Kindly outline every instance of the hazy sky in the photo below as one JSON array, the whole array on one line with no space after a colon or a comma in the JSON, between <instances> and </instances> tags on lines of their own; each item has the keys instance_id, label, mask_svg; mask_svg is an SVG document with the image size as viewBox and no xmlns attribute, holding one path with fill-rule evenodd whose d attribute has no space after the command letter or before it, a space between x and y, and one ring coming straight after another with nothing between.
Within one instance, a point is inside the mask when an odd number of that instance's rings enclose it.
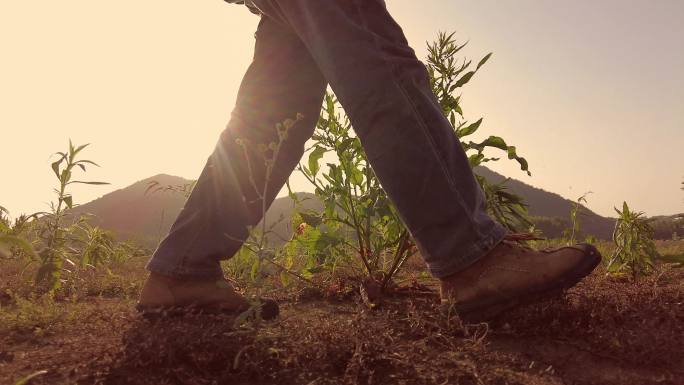
<instances>
[{"instance_id":1,"label":"hazy sky","mask_svg":"<svg viewBox=\"0 0 684 385\"><path fill-rule=\"evenodd\" d=\"M571 199L591 190L588 207L606 216L624 200L650 215L684 212L684 192L679 189L684 176L684 1L680 0L386 0L420 58L425 56L424 44L441 30L457 32L458 39L471 41L465 54L476 60L492 50L494 57L463 92L465 113L473 120L484 116L483 133L502 135L529 161L533 176L528 178L512 161L493 163L492 169ZM102 169L89 171L87 179L110 181L112 186L74 188L75 201L81 203L161 172L195 179L228 119L243 72L251 60L257 17L238 6L227 5L222 0L119 0L20 1L0 0L0 203L16 214L46 209L56 181L49 166L51 153L65 149L69 137L77 143L93 143L84 155L102 164ZM295 178L295 189L305 189L301 179Z\"/></svg>"}]
</instances>

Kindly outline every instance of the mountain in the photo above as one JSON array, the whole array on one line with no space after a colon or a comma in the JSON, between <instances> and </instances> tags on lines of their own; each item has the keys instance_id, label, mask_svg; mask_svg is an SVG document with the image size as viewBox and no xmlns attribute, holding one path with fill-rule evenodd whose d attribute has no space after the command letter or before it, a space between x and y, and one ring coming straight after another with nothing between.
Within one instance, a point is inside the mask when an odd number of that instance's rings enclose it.
<instances>
[{"instance_id":1,"label":"mountain","mask_svg":"<svg viewBox=\"0 0 684 385\"><path fill-rule=\"evenodd\" d=\"M571 228L570 212L576 203L557 194L537 188L515 179L510 179L485 167L476 167L473 172L484 177L491 183L500 183L505 181L505 186L512 192L522 197L528 206L528 210L536 226L542 230L546 237L560 237L564 229ZM615 225L615 219L600 216L582 205L578 213L581 228L580 236L590 234L600 239L610 239Z\"/></svg>"},{"instance_id":2,"label":"mountain","mask_svg":"<svg viewBox=\"0 0 684 385\"><path fill-rule=\"evenodd\" d=\"M71 213L93 215L90 223L113 232L119 240L130 240L150 249L154 249L161 239L169 230L175 219L183 207L186 197L181 190L192 181L175 176L161 174L137 182L127 187L105 195L100 198L74 208ZM266 213L273 231L280 238L289 238L292 233L290 227L290 220L294 211L294 203L289 197L277 198ZM322 210L322 203L316 199L315 195L308 193L295 193L304 209ZM164 189L159 191L146 193L151 182L155 182L162 187L171 186L175 189Z\"/></svg>"},{"instance_id":3,"label":"mountain","mask_svg":"<svg viewBox=\"0 0 684 385\"><path fill-rule=\"evenodd\" d=\"M76 214L92 214L91 224L114 232L118 239L132 240L145 247L154 248L158 242L168 231L175 218L180 212L186 199L182 193L168 191L146 194L149 182L155 181L164 186L182 186L191 182L179 177L162 174L137 182L125 188L110 193L88 203L77 206L71 211Z\"/></svg>"},{"instance_id":4,"label":"mountain","mask_svg":"<svg viewBox=\"0 0 684 385\"><path fill-rule=\"evenodd\" d=\"M684 236L684 213L677 214L668 216L658 216L650 217L650 222L654 232L654 239L678 239Z\"/></svg>"},{"instance_id":5,"label":"mountain","mask_svg":"<svg viewBox=\"0 0 684 385\"><path fill-rule=\"evenodd\" d=\"M145 247L154 248L166 233L184 205L185 197L182 192L169 190L145 194L151 181L157 182L161 186L177 186L181 188L192 181L174 176L161 174L137 182L127 187L105 195L98 199L74 208L75 213L89 213L94 215L91 223L114 232L119 239L133 240ZM563 230L570 227L569 213L575 203L558 195L529 185L514 179L509 179L484 167L478 167L474 171L494 183L504 182L509 190L523 197L529 206L529 211L538 227L549 237L559 237ZM273 231L281 238L289 238L292 232L290 222L295 203L288 197L277 198L267 213L267 217L273 226ZM592 234L598 238L609 239L616 219L603 217L582 206L580 213L582 234ZM305 209L321 210L322 205L312 193L297 193L298 197Z\"/></svg>"}]
</instances>

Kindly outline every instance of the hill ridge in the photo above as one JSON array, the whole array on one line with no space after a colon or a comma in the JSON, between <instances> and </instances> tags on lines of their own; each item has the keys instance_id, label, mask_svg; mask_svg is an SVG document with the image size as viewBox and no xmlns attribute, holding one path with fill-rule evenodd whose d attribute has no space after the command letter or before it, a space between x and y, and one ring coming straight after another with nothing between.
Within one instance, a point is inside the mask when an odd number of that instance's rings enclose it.
<instances>
[{"instance_id":1,"label":"hill ridge","mask_svg":"<svg viewBox=\"0 0 684 385\"><path fill-rule=\"evenodd\" d=\"M126 187L118 189L73 209L74 213L94 213L93 224L112 231L121 239L130 239L150 248L155 247L161 237L165 235L184 204L185 198L180 192L162 191L146 194L149 183L155 181L162 185L182 186L188 184L191 180L165 173L160 173L153 176L137 181ZM558 194L541 189L516 179L508 178L485 167L477 167L474 171L495 184L507 180L505 184L509 190L523 197L529 206L529 211L538 227L548 236L555 237L565 228L569 227L569 213L574 203ZM616 219L603 217L583 206L581 212L582 230L599 238L609 239ZM284 214L285 220L278 224L274 231L283 238L289 238L290 226L289 219L294 209L294 202L286 196L277 199L269 210L268 217L272 221ZM306 201L307 208L319 209L323 206L313 198ZM309 193L296 193L308 197L314 196Z\"/></svg>"}]
</instances>

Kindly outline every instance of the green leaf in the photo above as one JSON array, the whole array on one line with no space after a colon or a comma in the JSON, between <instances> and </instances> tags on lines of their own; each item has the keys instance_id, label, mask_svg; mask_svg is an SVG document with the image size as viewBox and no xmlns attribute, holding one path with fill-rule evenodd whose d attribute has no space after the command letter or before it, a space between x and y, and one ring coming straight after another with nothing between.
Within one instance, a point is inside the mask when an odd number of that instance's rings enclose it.
<instances>
[{"instance_id":1,"label":"green leaf","mask_svg":"<svg viewBox=\"0 0 684 385\"><path fill-rule=\"evenodd\" d=\"M483 118L480 118L478 121L460 129L459 129L457 134L459 138L461 138L472 134L477 131L483 121Z\"/></svg>"},{"instance_id":2,"label":"green leaf","mask_svg":"<svg viewBox=\"0 0 684 385\"><path fill-rule=\"evenodd\" d=\"M336 205L335 197L336 196L332 195L331 196L325 199L325 216L329 218L330 218L334 217L335 213ZM317 194L320 195L322 194Z\"/></svg>"},{"instance_id":3,"label":"green leaf","mask_svg":"<svg viewBox=\"0 0 684 385\"><path fill-rule=\"evenodd\" d=\"M250 273L250 278L254 281L256 278L259 272L261 266L261 262L260 259L256 258L252 265Z\"/></svg>"},{"instance_id":4,"label":"green leaf","mask_svg":"<svg viewBox=\"0 0 684 385\"><path fill-rule=\"evenodd\" d=\"M309 211L307 212L300 212L299 214L302 219L302 221L308 225L313 227L317 227L322 223L323 219L321 215L320 214L313 211Z\"/></svg>"},{"instance_id":5,"label":"green leaf","mask_svg":"<svg viewBox=\"0 0 684 385\"><path fill-rule=\"evenodd\" d=\"M485 56L485 57L481 59L476 68L476 72L478 70L491 58L492 54L493 53L490 53Z\"/></svg>"},{"instance_id":6,"label":"green leaf","mask_svg":"<svg viewBox=\"0 0 684 385\"><path fill-rule=\"evenodd\" d=\"M475 73L475 71L470 71L464 75L455 83L454 88L458 88L461 87L469 82L474 75Z\"/></svg>"},{"instance_id":7,"label":"green leaf","mask_svg":"<svg viewBox=\"0 0 684 385\"><path fill-rule=\"evenodd\" d=\"M326 98L325 96L326 102L326 112L331 115L333 115L335 111L335 99L333 95L329 93L326 93Z\"/></svg>"},{"instance_id":8,"label":"green leaf","mask_svg":"<svg viewBox=\"0 0 684 385\"><path fill-rule=\"evenodd\" d=\"M508 147L506 143L503 138L496 136L491 136L481 143L482 146L494 147L506 151L508 150Z\"/></svg>"},{"instance_id":9,"label":"green leaf","mask_svg":"<svg viewBox=\"0 0 684 385\"><path fill-rule=\"evenodd\" d=\"M291 282L290 277L288 273L284 271L283 270L280 274L280 278L282 285L286 287L289 286L290 282Z\"/></svg>"},{"instance_id":10,"label":"green leaf","mask_svg":"<svg viewBox=\"0 0 684 385\"><path fill-rule=\"evenodd\" d=\"M310 172L311 172L312 176L316 175L320 169L319 161L327 151L322 147L316 146L309 156L308 164Z\"/></svg>"},{"instance_id":11,"label":"green leaf","mask_svg":"<svg viewBox=\"0 0 684 385\"><path fill-rule=\"evenodd\" d=\"M73 161L75 149L71 140L70 138L69 140L69 161Z\"/></svg>"},{"instance_id":12,"label":"green leaf","mask_svg":"<svg viewBox=\"0 0 684 385\"><path fill-rule=\"evenodd\" d=\"M352 166L351 168L349 177L353 185L360 186L363 184L364 176L362 172L358 167Z\"/></svg>"},{"instance_id":13,"label":"green leaf","mask_svg":"<svg viewBox=\"0 0 684 385\"><path fill-rule=\"evenodd\" d=\"M71 195L66 195L68 196L64 196L63 199L64 202L70 210L73 206L73 199Z\"/></svg>"},{"instance_id":14,"label":"green leaf","mask_svg":"<svg viewBox=\"0 0 684 385\"><path fill-rule=\"evenodd\" d=\"M484 155L480 153L479 153L477 154L476 154L469 156L469 162L471 166L472 168L481 164L483 159L484 159Z\"/></svg>"},{"instance_id":15,"label":"green leaf","mask_svg":"<svg viewBox=\"0 0 684 385\"><path fill-rule=\"evenodd\" d=\"M60 179L60 174L59 167L63 161L64 161L66 156L65 155L61 155L60 159L59 159L51 164L51 166L57 178Z\"/></svg>"},{"instance_id":16,"label":"green leaf","mask_svg":"<svg viewBox=\"0 0 684 385\"><path fill-rule=\"evenodd\" d=\"M298 197L293 191L291 187L289 177L286 182L286 185L288 193L289 198L297 205L298 205L301 203Z\"/></svg>"},{"instance_id":17,"label":"green leaf","mask_svg":"<svg viewBox=\"0 0 684 385\"><path fill-rule=\"evenodd\" d=\"M508 150L508 159L516 160L520 165L522 171L526 171L528 175L531 175L530 170L529 172L529 167L528 163L525 158L523 158L517 155L516 148L515 146L509 146L507 152Z\"/></svg>"},{"instance_id":18,"label":"green leaf","mask_svg":"<svg viewBox=\"0 0 684 385\"><path fill-rule=\"evenodd\" d=\"M316 274L320 273L324 271L324 267L322 266L314 266L307 269L305 270L310 274Z\"/></svg>"},{"instance_id":19,"label":"green leaf","mask_svg":"<svg viewBox=\"0 0 684 385\"><path fill-rule=\"evenodd\" d=\"M76 162L76 164L80 164L85 163L93 165L97 167L100 167L99 164L93 161L87 160L80 160Z\"/></svg>"},{"instance_id":20,"label":"green leaf","mask_svg":"<svg viewBox=\"0 0 684 385\"><path fill-rule=\"evenodd\" d=\"M76 155L85 148L89 146L91 144L83 144L85 145L78 146L74 151L74 155Z\"/></svg>"},{"instance_id":21,"label":"green leaf","mask_svg":"<svg viewBox=\"0 0 684 385\"><path fill-rule=\"evenodd\" d=\"M449 121L452 127L456 127L456 117L454 112L450 112L448 113ZM460 138L460 135L459 136Z\"/></svg>"}]
</instances>

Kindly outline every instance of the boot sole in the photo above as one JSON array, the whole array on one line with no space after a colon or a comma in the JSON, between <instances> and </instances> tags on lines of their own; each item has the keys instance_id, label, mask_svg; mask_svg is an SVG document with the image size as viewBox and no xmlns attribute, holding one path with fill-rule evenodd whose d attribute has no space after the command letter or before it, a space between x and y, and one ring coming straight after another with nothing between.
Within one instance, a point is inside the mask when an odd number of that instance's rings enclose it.
<instances>
[{"instance_id":1,"label":"boot sole","mask_svg":"<svg viewBox=\"0 0 684 385\"><path fill-rule=\"evenodd\" d=\"M593 245L585 244L581 245L585 250L585 258L575 268L560 279L543 286L533 288L516 296L507 298L496 298L457 305L455 306L455 310L464 321L472 323L490 321L507 311L520 306L541 302L556 297L564 291L574 286L591 273L598 265L603 257Z\"/></svg>"}]
</instances>

